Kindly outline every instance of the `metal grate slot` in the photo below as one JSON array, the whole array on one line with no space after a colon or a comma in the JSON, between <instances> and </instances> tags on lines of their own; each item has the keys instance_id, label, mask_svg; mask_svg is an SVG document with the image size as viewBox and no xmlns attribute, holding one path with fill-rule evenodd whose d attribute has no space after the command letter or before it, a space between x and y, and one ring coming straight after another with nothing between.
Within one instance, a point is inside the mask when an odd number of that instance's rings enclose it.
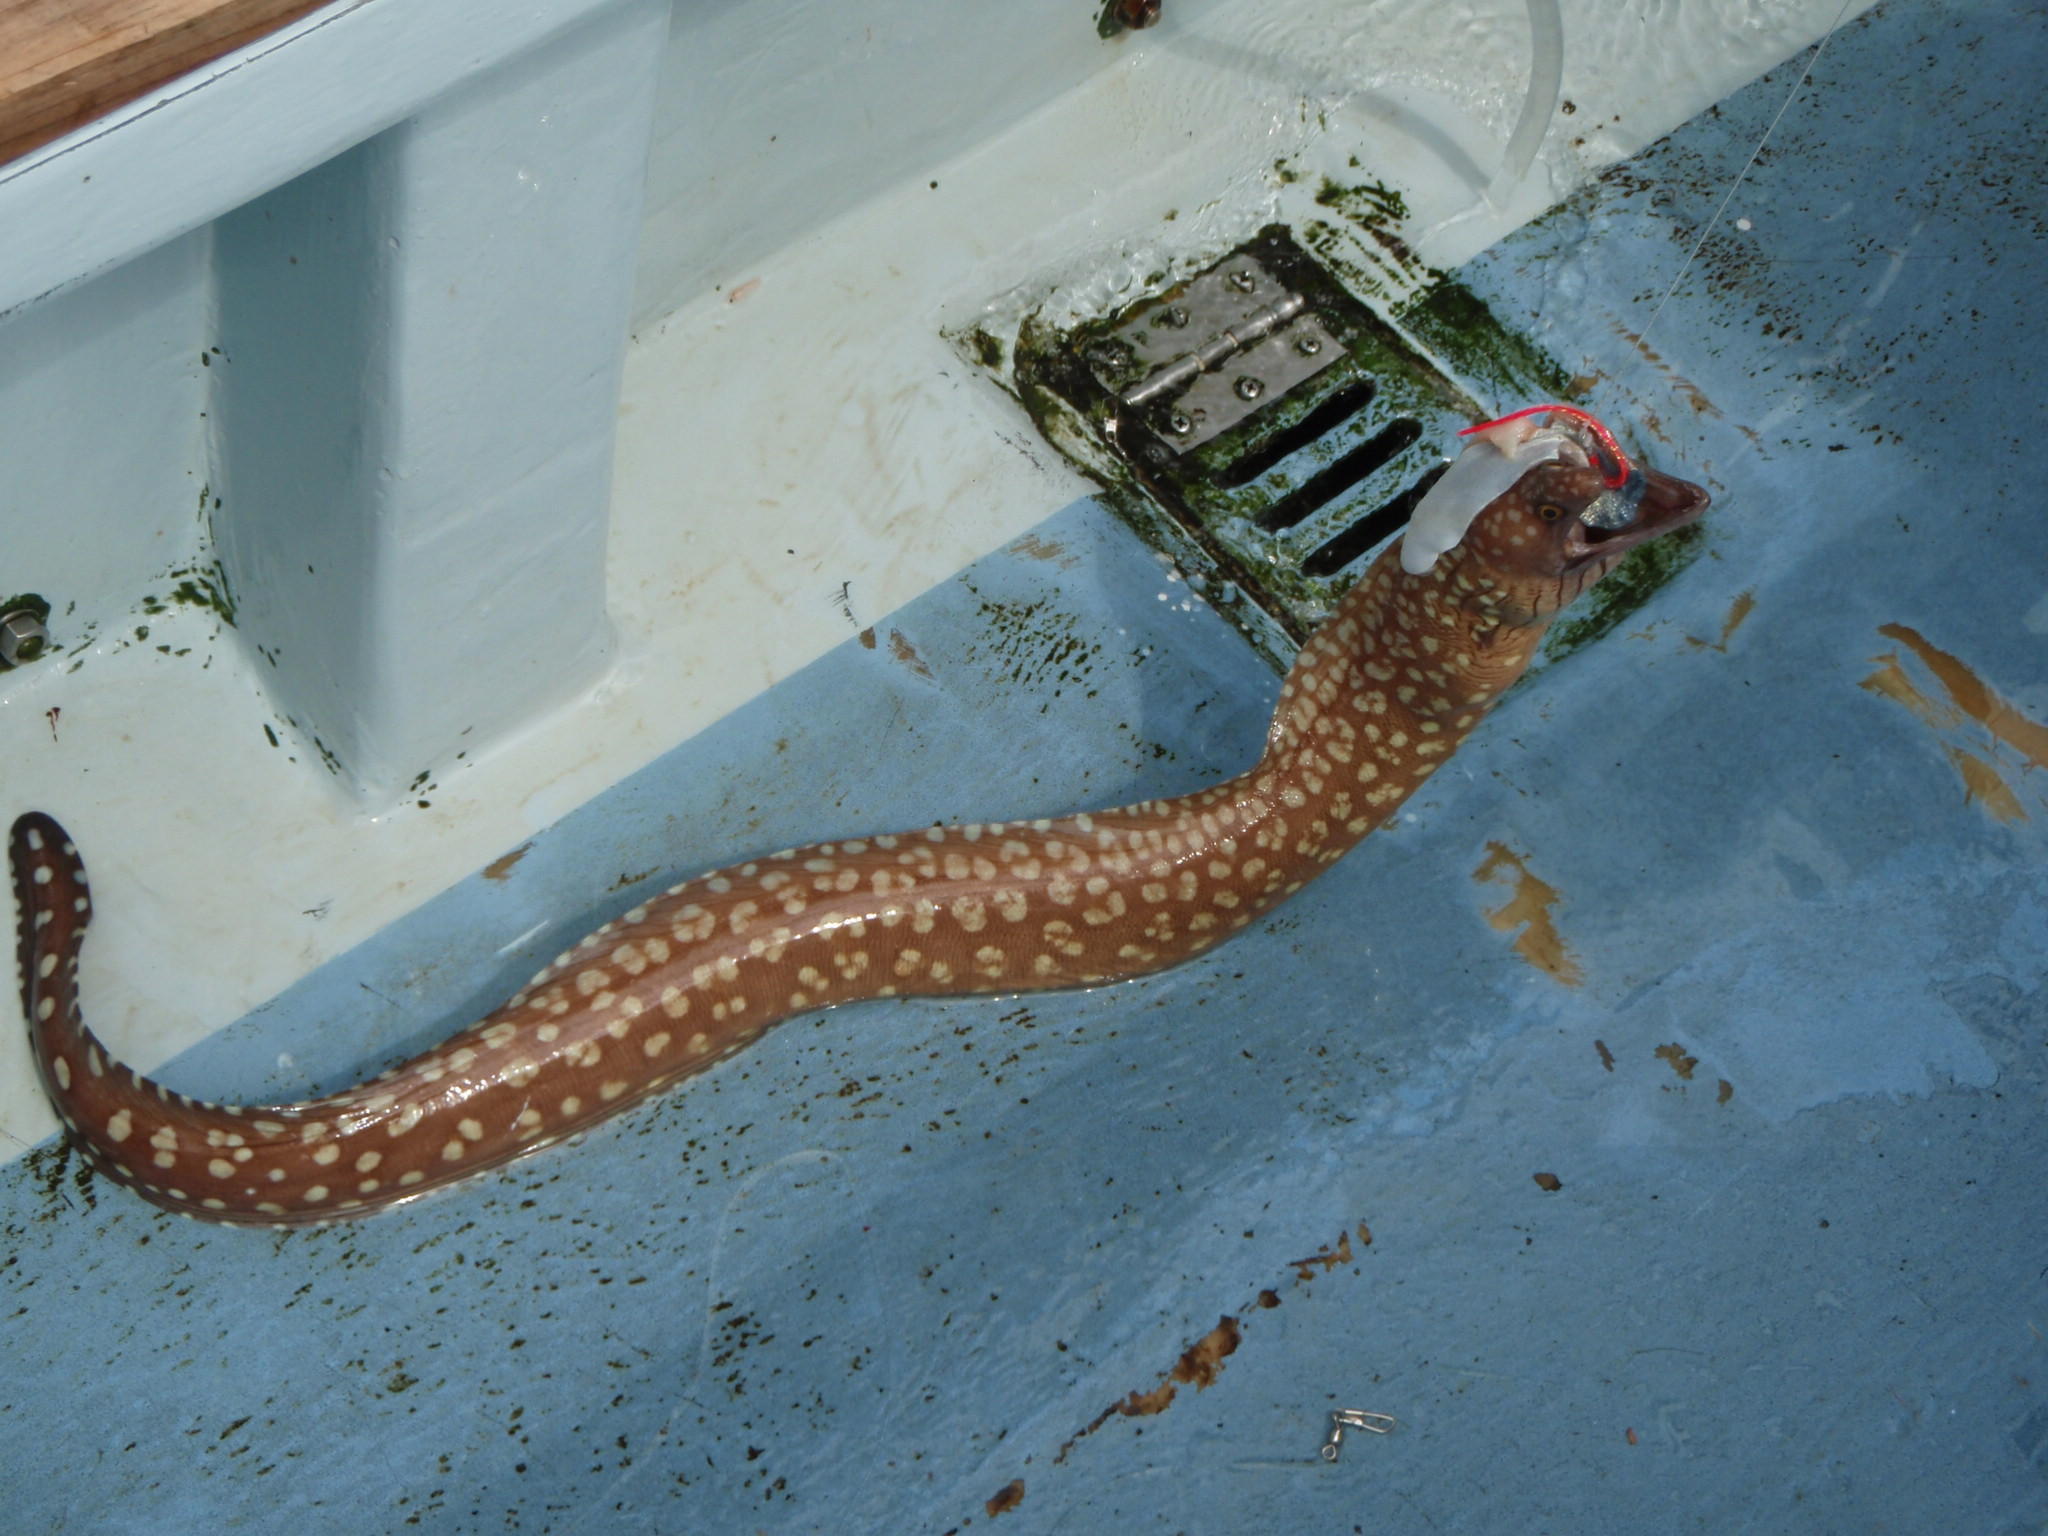
<instances>
[{"instance_id":1,"label":"metal grate slot","mask_svg":"<svg viewBox=\"0 0 2048 1536\"><path fill-rule=\"evenodd\" d=\"M1292 528L1369 477L1421 438L1422 424L1411 418L1401 418L1393 422L1322 469L1265 509L1258 518L1259 526L1274 532Z\"/></svg>"},{"instance_id":2,"label":"metal grate slot","mask_svg":"<svg viewBox=\"0 0 2048 1536\"><path fill-rule=\"evenodd\" d=\"M1316 578L1328 578L1378 546L1401 529L1423 497L1448 466L1440 464L1433 467L1406 490L1362 518L1314 551L1303 560L1301 567L1305 575Z\"/></svg>"},{"instance_id":3,"label":"metal grate slot","mask_svg":"<svg viewBox=\"0 0 2048 1536\"><path fill-rule=\"evenodd\" d=\"M1275 468L1295 452L1323 437L1370 404L1379 388L1370 376L1355 376L1307 413L1228 465L1215 476L1216 483L1232 490L1246 485Z\"/></svg>"},{"instance_id":4,"label":"metal grate slot","mask_svg":"<svg viewBox=\"0 0 2048 1536\"><path fill-rule=\"evenodd\" d=\"M1483 410L1402 335L1278 225L1267 227L1202 270L1067 330L1027 325L1018 338L1013 385L1051 441L1110 484L1111 503L1280 668L1356 578L1363 557L1398 533L1435 463L1426 445L1448 442ZM986 365L991 350L984 337L973 354ZM1122 473L1095 455L1108 449Z\"/></svg>"}]
</instances>

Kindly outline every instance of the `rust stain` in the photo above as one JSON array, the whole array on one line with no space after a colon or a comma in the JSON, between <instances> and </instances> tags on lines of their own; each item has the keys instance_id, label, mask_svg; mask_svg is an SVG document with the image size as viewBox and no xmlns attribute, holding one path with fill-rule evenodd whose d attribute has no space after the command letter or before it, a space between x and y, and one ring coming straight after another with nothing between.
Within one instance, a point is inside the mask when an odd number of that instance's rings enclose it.
<instances>
[{"instance_id":1,"label":"rust stain","mask_svg":"<svg viewBox=\"0 0 2048 1536\"><path fill-rule=\"evenodd\" d=\"M1596 1039L1593 1043L1604 1070L1611 1073L1615 1070L1615 1057L1604 1041Z\"/></svg>"},{"instance_id":2,"label":"rust stain","mask_svg":"<svg viewBox=\"0 0 2048 1536\"><path fill-rule=\"evenodd\" d=\"M1022 1479L1015 1479L997 1492L985 1505L987 1514L992 1518L1008 1512L1018 1507L1024 1499L1025 1485Z\"/></svg>"},{"instance_id":3,"label":"rust stain","mask_svg":"<svg viewBox=\"0 0 2048 1536\"><path fill-rule=\"evenodd\" d=\"M1532 1175L1533 1180L1544 1192L1557 1192L1563 1187L1561 1179L1555 1174L1551 1172L1538 1172Z\"/></svg>"},{"instance_id":4,"label":"rust stain","mask_svg":"<svg viewBox=\"0 0 2048 1536\"><path fill-rule=\"evenodd\" d=\"M1296 1270L1296 1278L1304 1281L1313 1278L1313 1267L1320 1264L1325 1272L1353 1260L1349 1232L1342 1232L1338 1243L1334 1248L1322 1250L1307 1258L1290 1262Z\"/></svg>"},{"instance_id":5,"label":"rust stain","mask_svg":"<svg viewBox=\"0 0 2048 1536\"><path fill-rule=\"evenodd\" d=\"M1985 726L1994 737L2022 754L2035 767L2048 768L2048 727L2030 719L1984 683L1974 670L1952 654L1935 647L1911 627L1898 624L1881 624L1879 633L1908 646L1941 683L1958 709Z\"/></svg>"},{"instance_id":6,"label":"rust stain","mask_svg":"<svg viewBox=\"0 0 2048 1536\"><path fill-rule=\"evenodd\" d=\"M1114 1410L1117 1414L1128 1417L1149 1416L1163 1412L1171 1405L1177 1395L1177 1388L1170 1383L1163 1383L1151 1391L1142 1393L1134 1390L1114 1405Z\"/></svg>"},{"instance_id":7,"label":"rust stain","mask_svg":"<svg viewBox=\"0 0 2048 1536\"><path fill-rule=\"evenodd\" d=\"M1733 600L1717 641L1708 641L1695 636L1685 636L1686 642L1696 648L1711 650L1725 655L1732 637L1754 610L1756 604L1753 592L1744 590Z\"/></svg>"},{"instance_id":8,"label":"rust stain","mask_svg":"<svg viewBox=\"0 0 2048 1536\"><path fill-rule=\"evenodd\" d=\"M1973 752L1950 744L1943 749L1964 782L1967 802L1979 802L1996 820L2012 822L2028 819L2027 813L2010 786L1993 763Z\"/></svg>"},{"instance_id":9,"label":"rust stain","mask_svg":"<svg viewBox=\"0 0 2048 1536\"><path fill-rule=\"evenodd\" d=\"M1060 569L1071 569L1080 564L1080 557L1069 552L1063 544L1044 539L1035 534L1027 534L1011 543L1010 551L1023 557L1055 563Z\"/></svg>"},{"instance_id":10,"label":"rust stain","mask_svg":"<svg viewBox=\"0 0 2048 1536\"><path fill-rule=\"evenodd\" d=\"M1734 1097L1734 1089L1732 1083L1726 1079L1718 1079L1716 1102L1723 1105L1727 1104Z\"/></svg>"},{"instance_id":11,"label":"rust stain","mask_svg":"<svg viewBox=\"0 0 2048 1536\"><path fill-rule=\"evenodd\" d=\"M870 626L861 630L857 637L860 644L866 649L873 650L877 647L877 636L874 627Z\"/></svg>"},{"instance_id":12,"label":"rust stain","mask_svg":"<svg viewBox=\"0 0 2048 1536\"><path fill-rule=\"evenodd\" d=\"M1677 1042L1656 1047L1654 1054L1659 1058L1666 1061L1681 1080L1691 1081L1699 1059L1687 1053Z\"/></svg>"},{"instance_id":13,"label":"rust stain","mask_svg":"<svg viewBox=\"0 0 2048 1536\"><path fill-rule=\"evenodd\" d=\"M1236 1316L1223 1315L1216 1326L1182 1352L1175 1364L1150 1389L1134 1389L1110 1404L1064 1442L1051 1460L1053 1465L1063 1465L1076 1445L1116 1417L1148 1417L1164 1412L1177 1400L1181 1386L1192 1385L1199 1391L1216 1382L1225 1360L1237 1351L1244 1338L1244 1326ZM1318 1264L1326 1271L1352 1260L1351 1232L1341 1232L1337 1244L1307 1259L1292 1261L1298 1283L1310 1280ZM1279 1292L1269 1287L1258 1290L1253 1302L1260 1310L1272 1310L1283 1304ZM1356 1229L1360 1244L1369 1246L1373 1240L1368 1224L1361 1219Z\"/></svg>"},{"instance_id":14,"label":"rust stain","mask_svg":"<svg viewBox=\"0 0 2048 1536\"><path fill-rule=\"evenodd\" d=\"M1523 930L1512 946L1524 959L1566 986L1577 986L1583 981L1583 971L1560 935L1551 911L1561 892L1529 871L1524 858L1499 841L1488 841L1489 857L1474 872L1474 880L1512 883L1515 892L1504 905L1487 914L1493 928L1505 932L1520 926Z\"/></svg>"},{"instance_id":15,"label":"rust stain","mask_svg":"<svg viewBox=\"0 0 2048 1536\"><path fill-rule=\"evenodd\" d=\"M1612 329L1647 362L1664 376L1681 395L1696 414L1722 419L1723 413L1711 401L1700 388L1675 370L1657 351L1648 347L1640 334L1617 324Z\"/></svg>"},{"instance_id":16,"label":"rust stain","mask_svg":"<svg viewBox=\"0 0 2048 1536\"><path fill-rule=\"evenodd\" d=\"M530 850L533 843L529 840L484 867L482 874L485 879L501 882L509 878L512 871Z\"/></svg>"},{"instance_id":17,"label":"rust stain","mask_svg":"<svg viewBox=\"0 0 2048 1536\"><path fill-rule=\"evenodd\" d=\"M1185 1352L1171 1373L1174 1380L1203 1390L1213 1384L1220 1372L1222 1361L1237 1350L1242 1339L1242 1333L1238 1320L1225 1314L1219 1320L1218 1325Z\"/></svg>"},{"instance_id":18,"label":"rust stain","mask_svg":"<svg viewBox=\"0 0 2048 1536\"><path fill-rule=\"evenodd\" d=\"M1154 1388L1144 1391L1135 1389L1100 1412L1096 1417L1064 1443L1053 1459L1053 1465L1063 1464L1075 1445L1101 1428L1113 1417L1138 1417L1155 1415L1166 1411L1178 1397L1178 1384L1193 1384L1199 1391L1214 1383L1220 1373L1223 1360L1236 1351L1242 1339L1242 1329L1236 1317L1222 1316L1217 1326L1188 1348Z\"/></svg>"},{"instance_id":19,"label":"rust stain","mask_svg":"<svg viewBox=\"0 0 2048 1536\"><path fill-rule=\"evenodd\" d=\"M1859 687L1899 703L1932 729L1945 730L1959 725L1963 718L1960 712L1943 706L1920 690L1905 673L1896 654L1890 653L1873 658L1879 669L1861 681Z\"/></svg>"},{"instance_id":20,"label":"rust stain","mask_svg":"<svg viewBox=\"0 0 2048 1536\"><path fill-rule=\"evenodd\" d=\"M1998 821L2013 822L2029 818L2011 775L2048 767L2048 727L2030 718L1993 689L1965 661L1933 644L1911 626L1891 622L1878 627L1882 635L1901 644L1940 687L1941 698L1922 687L1909 672L1900 651L1884 652L1871 659L1877 669L1859 683L1860 688L1900 704L1931 730L1946 734L1965 728L1965 721L1975 721L1991 738L1984 751L1947 740L1940 745L1964 785L1966 803L1976 802ZM2025 760L2020 765L2002 763L1995 754L2002 746Z\"/></svg>"},{"instance_id":21,"label":"rust stain","mask_svg":"<svg viewBox=\"0 0 2048 1536\"><path fill-rule=\"evenodd\" d=\"M891 655L918 675L930 679L933 674L907 637L899 630L891 629L890 648Z\"/></svg>"}]
</instances>

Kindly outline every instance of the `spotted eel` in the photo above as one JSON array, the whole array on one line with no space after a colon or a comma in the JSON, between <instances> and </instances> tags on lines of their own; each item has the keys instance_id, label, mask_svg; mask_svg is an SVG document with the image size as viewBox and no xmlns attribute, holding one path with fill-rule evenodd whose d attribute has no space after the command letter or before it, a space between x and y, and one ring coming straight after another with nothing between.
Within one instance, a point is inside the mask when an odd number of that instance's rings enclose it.
<instances>
[{"instance_id":1,"label":"spotted eel","mask_svg":"<svg viewBox=\"0 0 2048 1536\"><path fill-rule=\"evenodd\" d=\"M1551 617L1636 545L1698 517L1708 498L1696 485L1651 472L1635 524L1611 533L1578 518L1605 487L1597 466L1555 461L1530 470L1475 517L1463 541L1421 576L1405 573L1393 549L1381 555L1304 647L1284 683L1260 761L1240 777L1178 797L1052 820L955 826L810 845L700 875L603 925L483 1020L366 1084L307 1102L254 1108L191 1100L117 1061L81 1019L76 968L92 905L75 845L49 815L24 814L10 833L22 1002L41 1079L70 1137L99 1172L165 1209L212 1221L289 1226L356 1217L408 1200L568 1137L734 1053L781 1019L845 1002L895 995L1002 993L1093 984L1155 972L1205 952L1301 888L1391 814L1442 763L1525 666Z\"/></svg>"}]
</instances>

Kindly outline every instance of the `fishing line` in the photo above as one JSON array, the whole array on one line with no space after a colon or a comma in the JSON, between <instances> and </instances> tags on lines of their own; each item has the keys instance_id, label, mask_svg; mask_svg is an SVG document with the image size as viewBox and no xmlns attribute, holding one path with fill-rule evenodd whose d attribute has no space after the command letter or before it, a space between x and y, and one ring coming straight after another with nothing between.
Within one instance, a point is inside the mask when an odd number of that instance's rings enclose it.
<instances>
[{"instance_id":1,"label":"fishing line","mask_svg":"<svg viewBox=\"0 0 2048 1536\"><path fill-rule=\"evenodd\" d=\"M1651 331L1713 232L1785 114L1803 87L1824 50L1846 15L1852 0L1843 0L1834 18L1814 49L1801 73L1691 248L1684 262L1647 322L1637 334L1637 346L1644 351Z\"/></svg>"}]
</instances>

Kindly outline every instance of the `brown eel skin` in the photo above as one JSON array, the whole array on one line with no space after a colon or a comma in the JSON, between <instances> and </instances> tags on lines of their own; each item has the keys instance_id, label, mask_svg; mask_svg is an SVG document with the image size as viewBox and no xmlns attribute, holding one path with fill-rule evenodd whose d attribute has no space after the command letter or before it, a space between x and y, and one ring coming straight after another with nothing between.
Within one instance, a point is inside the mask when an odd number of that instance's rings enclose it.
<instances>
[{"instance_id":1,"label":"brown eel skin","mask_svg":"<svg viewBox=\"0 0 2048 1536\"><path fill-rule=\"evenodd\" d=\"M322 1223L372 1213L566 1138L730 1055L790 1015L880 996L1013 992L1094 984L1151 973L1203 953L1296 892L1400 807L1523 671L1551 618L1636 546L1698 517L1708 501L1700 487L1650 471L1636 521L1615 533L1584 525L1577 516L1604 488L1599 468L1566 460L1537 465L1477 515L1461 544L1416 577L1385 551L1304 648L1286 679L1261 759L1240 777L1186 795L1053 820L966 825L816 844L703 874L627 911L560 957L487 1018L366 1084L308 1102L264 1107L216 1105L177 1094L117 1061L83 1022L75 978L91 908L82 861L67 834L46 814L24 814L10 834L22 1001L42 1081L71 1138L99 1171L160 1207L202 1219L269 1225Z\"/></svg>"}]
</instances>

